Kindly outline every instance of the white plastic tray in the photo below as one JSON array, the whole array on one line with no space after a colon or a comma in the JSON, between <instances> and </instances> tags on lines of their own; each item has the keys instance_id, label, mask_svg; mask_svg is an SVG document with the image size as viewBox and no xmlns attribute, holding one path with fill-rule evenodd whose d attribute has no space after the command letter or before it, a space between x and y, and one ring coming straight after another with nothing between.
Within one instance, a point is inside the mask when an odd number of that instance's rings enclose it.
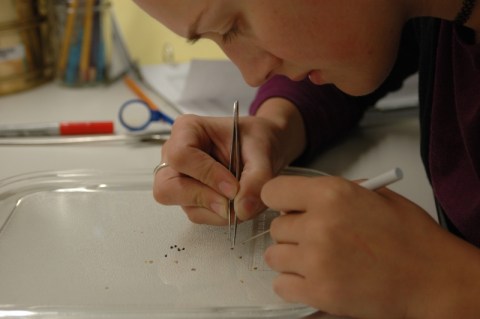
<instances>
[{"instance_id":1,"label":"white plastic tray","mask_svg":"<svg viewBox=\"0 0 480 319\"><path fill-rule=\"evenodd\" d=\"M46 318L87 317L230 318L298 318L314 312L311 308L286 303L276 296L271 287L272 279L277 275L263 263L262 254L271 241L267 235L243 245L238 243L233 251L227 238L227 228L191 224L179 207L161 205L155 202L151 193L152 173L144 171L112 172L98 171L65 171L27 174L0 181L0 317L32 316ZM239 242L266 228L274 213L268 212L260 218L240 225L237 238Z\"/></svg>"}]
</instances>

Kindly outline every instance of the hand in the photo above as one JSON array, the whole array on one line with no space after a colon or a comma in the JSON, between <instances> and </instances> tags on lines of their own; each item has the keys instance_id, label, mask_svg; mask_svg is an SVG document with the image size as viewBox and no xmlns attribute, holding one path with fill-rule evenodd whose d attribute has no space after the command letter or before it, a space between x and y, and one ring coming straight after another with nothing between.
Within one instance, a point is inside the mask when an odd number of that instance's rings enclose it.
<instances>
[{"instance_id":1,"label":"hand","mask_svg":"<svg viewBox=\"0 0 480 319\"><path fill-rule=\"evenodd\" d=\"M239 184L227 168L229 160L232 135L232 118L201 117L187 114L176 119L171 136L162 148L162 162L166 162L169 166L156 173L154 185L154 196L158 202L168 205L180 205L192 222L219 225L226 225L228 199L235 199L235 209L241 221L251 218L266 208L260 199L260 192L263 185L280 171L291 159L293 152L289 152L287 136L297 136L288 131L293 125L284 123L295 123L299 115L295 114L296 110L292 105L284 106L278 100L275 104L275 114L269 114L270 118L260 116L250 117L241 117L239 123L240 127L241 153L243 168ZM291 145L303 145L297 141Z\"/></svg>"},{"instance_id":2,"label":"hand","mask_svg":"<svg viewBox=\"0 0 480 319\"><path fill-rule=\"evenodd\" d=\"M275 219L271 226L271 236L278 243L269 247L265 254L266 261L271 268L280 273L274 283L275 292L287 301L306 304L332 314L360 318L474 318L479 314L478 303L473 296L478 296L480 275L478 270L480 262L478 249L446 232L422 209L399 195L385 188L375 192L367 190L352 182L336 177L319 177L315 178L280 176L267 183L262 191L261 196L266 205L276 210L288 213Z\"/></svg>"},{"instance_id":3,"label":"hand","mask_svg":"<svg viewBox=\"0 0 480 319\"><path fill-rule=\"evenodd\" d=\"M171 136L162 148L162 161L170 165L156 174L154 184L154 197L158 202L168 205L180 205L192 222L224 226L227 222L227 211L228 199L235 199L234 208L240 220L248 220L267 208L261 201L260 194L262 186L301 153L305 144L303 123L296 107L288 101L278 98L266 100L255 117L241 117L239 121L240 130L241 158L243 167L239 183L227 168L230 155L233 122L231 117L225 118L203 117L188 115L177 118L173 127Z\"/></svg>"}]
</instances>

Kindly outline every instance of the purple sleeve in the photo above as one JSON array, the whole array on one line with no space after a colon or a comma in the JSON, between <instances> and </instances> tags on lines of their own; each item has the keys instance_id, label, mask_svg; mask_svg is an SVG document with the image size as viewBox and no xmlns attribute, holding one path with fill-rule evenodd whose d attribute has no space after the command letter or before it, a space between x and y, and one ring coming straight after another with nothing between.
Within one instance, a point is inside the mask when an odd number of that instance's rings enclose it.
<instances>
[{"instance_id":1,"label":"purple sleeve","mask_svg":"<svg viewBox=\"0 0 480 319\"><path fill-rule=\"evenodd\" d=\"M305 152L297 161L301 162L310 158L334 141L344 135L354 127L360 120L366 108L365 104L362 106L355 103L353 98L343 93L331 85L318 86L311 83L308 79L300 82L294 82L283 76L276 76L260 88L250 108L250 114L255 114L263 102L268 99L274 97L281 97L286 99L296 105L300 112L304 122L306 130L307 142L307 148Z\"/></svg>"}]
</instances>

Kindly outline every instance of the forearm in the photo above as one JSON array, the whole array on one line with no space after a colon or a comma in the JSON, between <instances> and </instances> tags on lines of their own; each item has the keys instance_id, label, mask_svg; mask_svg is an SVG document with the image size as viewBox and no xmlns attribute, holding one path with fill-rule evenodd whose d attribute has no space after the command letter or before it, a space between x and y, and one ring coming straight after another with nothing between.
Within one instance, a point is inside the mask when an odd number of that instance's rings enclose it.
<instances>
[{"instance_id":1,"label":"forearm","mask_svg":"<svg viewBox=\"0 0 480 319\"><path fill-rule=\"evenodd\" d=\"M307 80L296 82L281 76L276 76L269 81L260 88L255 99L250 108L250 114L256 114L261 109L263 109L265 101L276 98L281 98L295 106L301 116L304 129L305 139L304 151L300 156L295 158L296 162L303 163L311 159L324 149L329 145L347 134L358 122L362 116L366 106L359 102L363 101L346 95L331 85L326 85L318 86L314 85Z\"/></svg>"},{"instance_id":2,"label":"forearm","mask_svg":"<svg viewBox=\"0 0 480 319\"><path fill-rule=\"evenodd\" d=\"M278 150L282 155L285 161L285 165L289 164L297 158L304 152L306 145L306 136L304 123L301 115L296 106L286 99L276 97L265 100L256 113L256 116L264 118L275 124L278 129L281 150Z\"/></svg>"}]
</instances>

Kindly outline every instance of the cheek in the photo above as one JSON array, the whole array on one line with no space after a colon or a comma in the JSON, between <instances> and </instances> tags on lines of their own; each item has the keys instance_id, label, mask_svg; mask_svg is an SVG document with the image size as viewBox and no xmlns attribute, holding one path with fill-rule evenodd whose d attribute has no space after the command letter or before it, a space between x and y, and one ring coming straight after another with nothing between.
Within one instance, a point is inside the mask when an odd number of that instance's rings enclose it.
<instances>
[{"instance_id":1,"label":"cheek","mask_svg":"<svg viewBox=\"0 0 480 319\"><path fill-rule=\"evenodd\" d=\"M283 16L279 18L270 19L266 22L254 26L255 30L255 37L253 40L255 44L262 47L269 52L288 63L303 66L316 66L319 68L331 59L343 59L347 54L349 48L342 39L338 38L338 34L331 35L331 32L323 32L320 30L329 30L329 27L318 21L305 21L299 22L298 19Z\"/></svg>"},{"instance_id":2,"label":"cheek","mask_svg":"<svg viewBox=\"0 0 480 319\"><path fill-rule=\"evenodd\" d=\"M234 43L227 45L220 45L221 48L228 57L237 67L241 72L244 79L247 84L253 87L263 84L270 72L277 62L277 59L261 48L253 44L249 41L234 41Z\"/></svg>"},{"instance_id":3,"label":"cheek","mask_svg":"<svg viewBox=\"0 0 480 319\"><path fill-rule=\"evenodd\" d=\"M395 54L388 54L386 51L373 49L366 47L353 56L351 54L349 59L342 61L334 61L340 63L337 65L330 65L331 69L325 71L325 76L341 90L348 94L355 96L365 95L371 93L379 87L385 80L388 76L391 70L395 60Z\"/></svg>"}]
</instances>

